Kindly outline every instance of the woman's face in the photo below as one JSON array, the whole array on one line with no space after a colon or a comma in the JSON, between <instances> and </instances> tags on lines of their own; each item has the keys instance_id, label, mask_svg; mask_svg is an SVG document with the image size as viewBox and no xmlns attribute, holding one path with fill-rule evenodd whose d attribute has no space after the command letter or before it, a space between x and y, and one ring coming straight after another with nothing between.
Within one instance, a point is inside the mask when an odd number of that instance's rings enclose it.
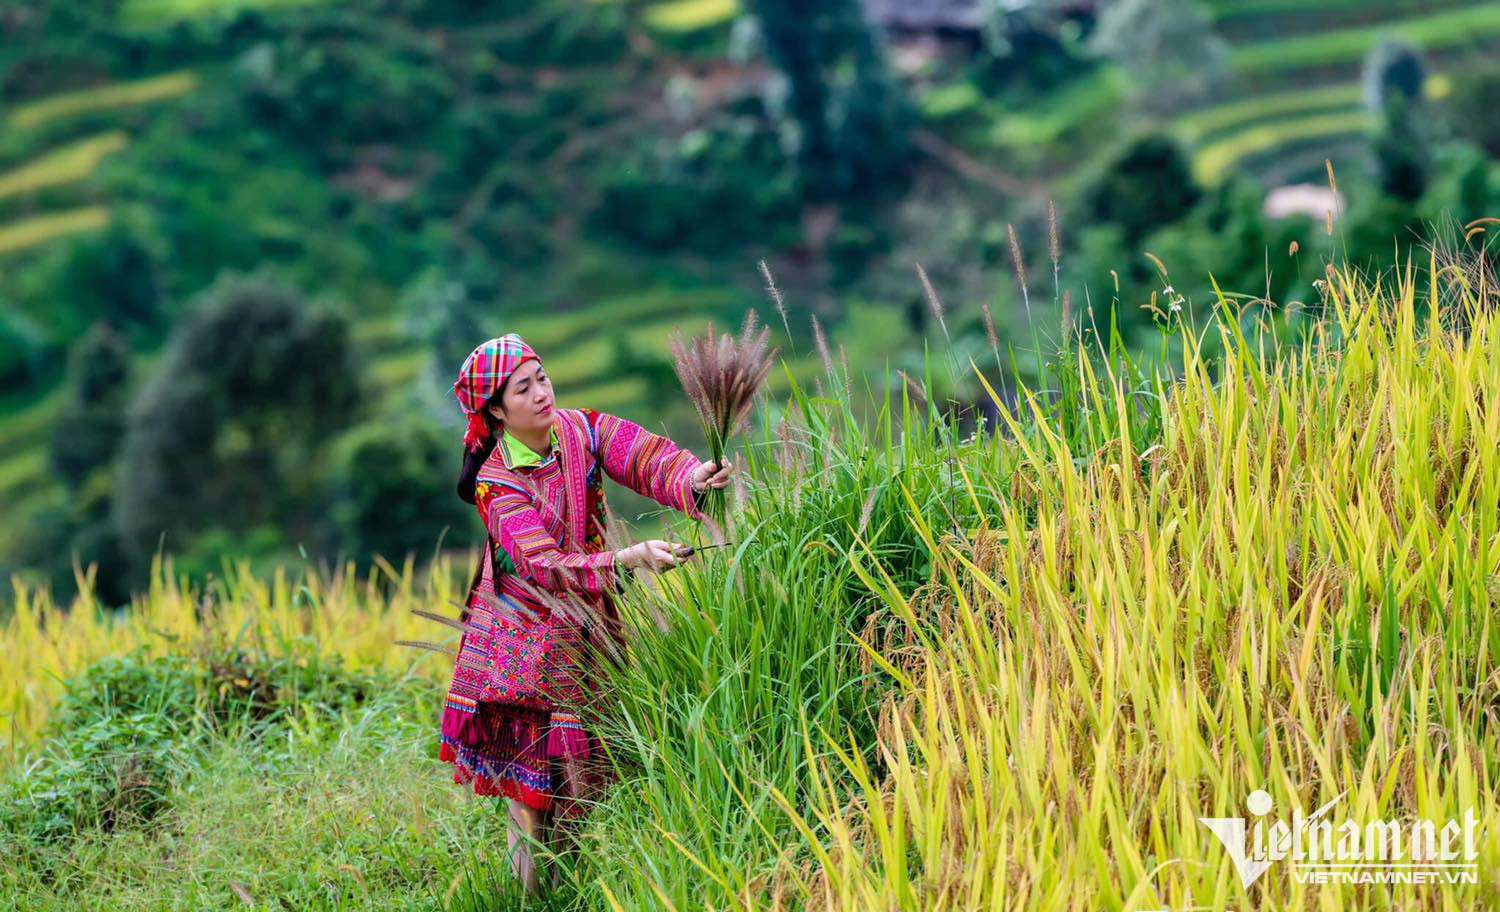
<instances>
[{"instance_id":1,"label":"woman's face","mask_svg":"<svg viewBox=\"0 0 1500 912\"><path fill-rule=\"evenodd\" d=\"M528 359L508 378L498 406L491 404L491 413L504 424L512 433L545 430L551 426L555 413L555 406L551 381L537 359Z\"/></svg>"}]
</instances>

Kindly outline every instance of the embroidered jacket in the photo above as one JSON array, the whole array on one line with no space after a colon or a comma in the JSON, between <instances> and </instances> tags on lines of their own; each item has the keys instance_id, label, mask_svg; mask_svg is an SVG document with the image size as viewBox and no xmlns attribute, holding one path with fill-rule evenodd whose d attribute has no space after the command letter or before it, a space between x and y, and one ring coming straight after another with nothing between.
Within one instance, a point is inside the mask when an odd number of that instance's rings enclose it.
<instances>
[{"instance_id":1,"label":"embroidered jacket","mask_svg":"<svg viewBox=\"0 0 1500 912\"><path fill-rule=\"evenodd\" d=\"M529 592L522 581L547 592L572 594L604 618L617 619L610 596L618 580L613 553L604 547L605 507L603 475L655 501L700 520L703 516L691 485L692 472L702 463L691 452L629 420L590 409L556 409L551 452L543 459L513 438L500 440L476 476L475 503L495 546L493 579L489 560L484 561L479 584L468 605L475 631L493 630L502 623L486 603L486 597L515 602L544 619L539 630L551 623L551 609ZM470 632L461 639L446 707L473 714L479 701L506 702L506 687L492 671L497 665L485 650L486 638Z\"/></svg>"}]
</instances>

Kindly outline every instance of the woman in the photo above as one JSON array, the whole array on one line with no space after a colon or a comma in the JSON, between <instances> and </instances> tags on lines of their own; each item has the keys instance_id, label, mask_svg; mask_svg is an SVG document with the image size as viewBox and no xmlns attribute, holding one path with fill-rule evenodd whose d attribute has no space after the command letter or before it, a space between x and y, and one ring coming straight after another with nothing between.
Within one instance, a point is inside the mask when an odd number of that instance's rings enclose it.
<instances>
[{"instance_id":1,"label":"woman","mask_svg":"<svg viewBox=\"0 0 1500 912\"><path fill-rule=\"evenodd\" d=\"M728 482L729 464L718 467L625 419L587 409L556 409L550 380L537 355L517 334L483 342L464 362L453 390L469 420L459 495L476 505L491 540L466 600L469 631L462 637L442 720L440 758L455 765L454 782L472 785L476 794L505 796L510 806L509 849L515 873L529 892L539 889L535 860L523 835L540 842L560 824L579 819L605 778L601 745L577 712L592 695L591 669L598 652L590 641L603 621L614 645L621 645L612 593L625 569L669 570L687 558L684 546L654 538L616 551L605 550L603 476L700 520L699 496ZM584 611L557 611L562 598ZM517 690L522 679L541 683L530 690ZM530 648L547 641L551 651Z\"/></svg>"}]
</instances>

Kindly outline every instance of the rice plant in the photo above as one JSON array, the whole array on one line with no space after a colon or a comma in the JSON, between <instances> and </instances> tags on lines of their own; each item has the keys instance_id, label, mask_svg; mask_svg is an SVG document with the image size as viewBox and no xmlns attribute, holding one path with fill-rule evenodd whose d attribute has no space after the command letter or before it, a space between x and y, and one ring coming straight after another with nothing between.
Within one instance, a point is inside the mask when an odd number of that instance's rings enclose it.
<instances>
[{"instance_id":1,"label":"rice plant","mask_svg":"<svg viewBox=\"0 0 1500 912\"><path fill-rule=\"evenodd\" d=\"M794 793L772 784L772 797L804 837L769 891L745 897L739 908L886 909L1475 908L1496 903L1500 846L1494 646L1496 533L1500 520L1500 338L1477 290L1457 289L1458 314L1425 305L1451 282L1434 264L1426 284L1409 268L1384 283L1331 271L1327 320L1296 350L1254 348L1230 313L1213 327L1227 355L1212 378L1199 346L1189 342L1178 381L1165 389L1161 442L1142 451L1126 429L1086 458L1031 401L1001 412L1022 455L1011 494L969 535L918 526L933 572L915 591L887 575L864 536L847 556L892 625L873 615L861 648L896 687L880 706L875 752L858 733L808 714L800 737L809 775ZM1247 817L1246 796L1260 788L1275 796L1281 820L1340 798L1340 820L1459 820L1470 807L1481 818L1477 884L1305 884L1278 866L1245 890L1228 855L1197 818ZM1122 402L1121 390L1090 380L1088 393Z\"/></svg>"}]
</instances>

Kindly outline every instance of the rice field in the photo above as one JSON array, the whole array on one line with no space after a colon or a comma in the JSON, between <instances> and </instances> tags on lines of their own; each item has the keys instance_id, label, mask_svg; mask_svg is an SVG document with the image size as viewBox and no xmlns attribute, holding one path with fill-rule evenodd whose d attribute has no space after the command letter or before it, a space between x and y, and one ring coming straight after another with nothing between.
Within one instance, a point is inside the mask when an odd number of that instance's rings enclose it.
<instances>
[{"instance_id":1,"label":"rice field","mask_svg":"<svg viewBox=\"0 0 1500 912\"><path fill-rule=\"evenodd\" d=\"M857 543L851 557L883 606L864 631L862 648L899 686L883 703L875 751L838 732L806 732L805 753L817 776L806 804L776 803L798 819L813 864L792 878L811 908L1157 908L1479 908L1499 897L1500 747L1490 716L1496 661L1491 644L1500 481L1500 410L1494 406L1500 354L1492 316L1475 316L1472 297L1441 319L1474 322L1467 335L1446 328L1426 305L1426 278L1411 270L1386 286L1334 273L1329 319L1304 350L1282 351L1249 342L1232 323L1208 328L1229 353L1213 379L1190 341L1175 384L1156 387L1167 416L1158 442L1121 436L1082 451L1056 427L1024 431L1025 414L1002 414L1024 453L995 516L969 537L925 530L923 543L936 557L931 584L911 593L892 585ZM1471 807L1483 821L1478 883L1459 887L1312 887L1275 868L1246 895L1227 859L1197 817L1244 815L1244 798L1258 788L1276 795L1276 813L1320 806L1345 794L1337 819L1459 819ZM976 471L964 484L970 498L996 495Z\"/></svg>"},{"instance_id":2,"label":"rice field","mask_svg":"<svg viewBox=\"0 0 1500 912\"><path fill-rule=\"evenodd\" d=\"M86 206L21 219L0 225L0 255L22 250L78 233L102 229L109 222L109 209L104 206Z\"/></svg>"},{"instance_id":3,"label":"rice field","mask_svg":"<svg viewBox=\"0 0 1500 912\"><path fill-rule=\"evenodd\" d=\"M1269 177L1282 170L1281 149L1290 157L1313 141L1335 144L1340 140L1362 134L1374 125L1374 117L1362 113L1363 93L1357 70L1360 60L1383 36L1401 36L1430 51L1445 51L1460 47L1485 48L1500 40L1500 8L1493 4L1359 4L1361 24L1344 28L1331 27L1321 18L1341 6L1290 4L1272 0L1254 5L1259 15L1281 21L1274 37L1235 45L1230 63L1237 76L1266 84L1256 91L1181 115L1172 122L1171 129L1193 149L1195 173L1212 184L1241 164ZM1345 73L1331 82L1316 80L1300 85L1288 77L1308 67ZM1447 73L1431 74L1425 91L1429 98L1442 98L1450 83ZM1250 12L1237 6L1218 8L1218 16L1249 20Z\"/></svg>"},{"instance_id":4,"label":"rice field","mask_svg":"<svg viewBox=\"0 0 1500 912\"><path fill-rule=\"evenodd\" d=\"M1384 36L1399 36L1426 50L1434 50L1466 45L1477 45L1500 35L1500 4L1482 3L1349 28L1325 30L1310 34L1291 34L1272 40L1241 45L1231 49L1230 64L1241 75L1255 76L1293 71L1300 67L1327 67L1342 63L1355 64Z\"/></svg>"},{"instance_id":5,"label":"rice field","mask_svg":"<svg viewBox=\"0 0 1500 912\"><path fill-rule=\"evenodd\" d=\"M1368 130L1377 123L1372 114L1363 110L1355 110L1288 118L1271 123L1247 127L1237 132L1230 138L1204 144L1192 153L1192 171L1198 180L1207 184L1215 184L1227 176L1236 164L1248 158L1301 142L1331 140L1341 136Z\"/></svg>"},{"instance_id":6,"label":"rice field","mask_svg":"<svg viewBox=\"0 0 1500 912\"><path fill-rule=\"evenodd\" d=\"M1190 112L1172 121L1174 130L1183 140L1194 144L1260 121L1273 121L1288 117L1358 107L1362 102L1362 87L1356 82L1258 95Z\"/></svg>"},{"instance_id":7,"label":"rice field","mask_svg":"<svg viewBox=\"0 0 1500 912\"><path fill-rule=\"evenodd\" d=\"M50 187L81 181L89 177L104 158L126 147L130 138L122 131L109 131L71 142L43 154L30 163L0 173L0 200Z\"/></svg>"},{"instance_id":8,"label":"rice field","mask_svg":"<svg viewBox=\"0 0 1500 912\"><path fill-rule=\"evenodd\" d=\"M328 0L126 0L121 5L119 15L122 22L134 28L159 28L205 16L226 16L248 11L271 11L320 4Z\"/></svg>"},{"instance_id":9,"label":"rice field","mask_svg":"<svg viewBox=\"0 0 1500 912\"><path fill-rule=\"evenodd\" d=\"M740 12L739 0L660 0L644 8L643 21L652 28L664 32L692 32L723 25Z\"/></svg>"},{"instance_id":10,"label":"rice field","mask_svg":"<svg viewBox=\"0 0 1500 912\"><path fill-rule=\"evenodd\" d=\"M85 114L111 111L124 107L166 100L186 94L198 86L198 77L192 71L185 70L134 81L111 84L83 90L60 93L14 107L7 116L7 126L16 129L33 129L48 123Z\"/></svg>"},{"instance_id":11,"label":"rice field","mask_svg":"<svg viewBox=\"0 0 1500 912\"><path fill-rule=\"evenodd\" d=\"M1073 349L1052 364L1061 399L994 397L1004 434L968 436L908 399L887 398L869 424L856 424L839 376L817 400L793 387L784 429L762 425L746 441L732 549L627 589L623 604L633 630L630 663L607 673L608 709L595 717L623 774L592 813L556 894L539 908L590 910L1320 909L1474 909L1500 902L1500 739L1492 720L1500 669L1493 642L1500 516L1500 332L1454 271L1408 263L1375 279L1331 268L1323 318L1308 321L1305 344L1283 347L1226 303L1206 325L1180 328L1181 356L1159 375ZM0 875L28 908L155 908L182 890L199 904L295 894L302 908L478 908L507 904L499 817L482 802L457 802L424 732L434 725L448 660L395 648L393 639L446 637L407 609L446 605L456 592L455 568L441 557L429 575L410 564L358 575L295 569L258 581L233 562L207 591L174 582L168 565L129 613L106 616L84 597L67 612L23 586L18 613L0 625L0 707L12 716L11 769L43 774L31 742L69 679L98 659L137 647L161 656L217 629L299 655L402 674L415 690L368 713L308 709L267 736L225 732L189 759L151 828L76 832L62 849L31 848ZM1274 821L1332 803L1335 821L1477 819L1476 883L1310 885L1279 861L1248 887L1199 817L1244 818L1255 790L1271 795ZM460 899L473 851L491 861L492 886ZM61 856L98 860L50 880ZM322 801L322 816L295 810Z\"/></svg>"}]
</instances>

